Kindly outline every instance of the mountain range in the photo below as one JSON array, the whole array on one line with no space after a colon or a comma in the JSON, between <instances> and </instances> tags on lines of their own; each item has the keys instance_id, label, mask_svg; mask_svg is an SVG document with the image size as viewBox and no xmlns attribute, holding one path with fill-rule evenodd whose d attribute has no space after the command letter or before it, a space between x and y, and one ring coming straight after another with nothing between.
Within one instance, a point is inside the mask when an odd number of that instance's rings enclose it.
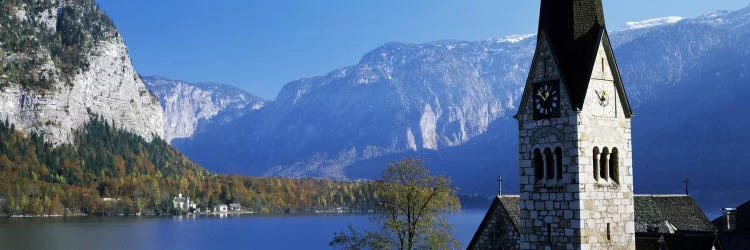
<instances>
[{"instance_id":1,"label":"mountain range","mask_svg":"<svg viewBox=\"0 0 750 250\"><path fill-rule=\"evenodd\" d=\"M285 85L274 101L265 101L263 107L184 138L173 140L173 144L198 163L219 172L272 176L319 177L338 179L374 178L392 160L409 156L423 157L434 172L451 176L463 192L489 194L496 192L496 175L506 176L505 191L517 185L517 124L512 118L522 90L536 43L536 36L522 35L483 41L440 41L421 44L388 43L364 55L358 64L335 70L326 75L294 81ZM689 19L673 17L629 23L624 31L610 31L616 55L636 116L633 120L633 137L636 193L684 193L683 178L690 178L697 190L690 190L699 200L717 207L738 203L750 195L741 178L750 174L737 159L750 154L747 145L750 109L742 102L750 92L747 78L750 73L748 54L750 7L736 11L720 11Z\"/></svg>"}]
</instances>

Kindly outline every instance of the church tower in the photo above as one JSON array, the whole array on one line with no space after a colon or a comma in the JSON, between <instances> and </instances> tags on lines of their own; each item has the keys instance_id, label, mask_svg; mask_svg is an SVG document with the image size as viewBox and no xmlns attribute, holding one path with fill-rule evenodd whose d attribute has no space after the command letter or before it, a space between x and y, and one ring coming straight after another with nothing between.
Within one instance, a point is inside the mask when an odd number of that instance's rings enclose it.
<instances>
[{"instance_id":1,"label":"church tower","mask_svg":"<svg viewBox=\"0 0 750 250\"><path fill-rule=\"evenodd\" d=\"M536 51L516 119L519 125L520 191L520 249L635 249L631 124L632 113L623 85L606 29L601 0L542 0Z\"/></svg>"}]
</instances>

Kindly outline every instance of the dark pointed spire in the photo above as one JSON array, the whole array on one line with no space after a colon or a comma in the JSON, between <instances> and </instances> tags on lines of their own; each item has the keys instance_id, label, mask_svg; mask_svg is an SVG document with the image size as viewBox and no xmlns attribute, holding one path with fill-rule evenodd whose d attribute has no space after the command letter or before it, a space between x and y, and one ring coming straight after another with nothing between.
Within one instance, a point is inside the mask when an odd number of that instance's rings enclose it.
<instances>
[{"instance_id":1,"label":"dark pointed spire","mask_svg":"<svg viewBox=\"0 0 750 250\"><path fill-rule=\"evenodd\" d=\"M576 108L580 110L582 108L598 49L599 42L606 30L601 0L542 0L541 5L539 27L539 34L544 33L558 61L561 75L568 89L572 104Z\"/></svg>"},{"instance_id":2,"label":"dark pointed spire","mask_svg":"<svg viewBox=\"0 0 750 250\"><path fill-rule=\"evenodd\" d=\"M561 39L570 39L574 40L582 37L589 33L593 30L597 30L605 26L605 22L601 0L542 0L541 7L541 11L539 27L539 31L546 29L562 36Z\"/></svg>"}]
</instances>

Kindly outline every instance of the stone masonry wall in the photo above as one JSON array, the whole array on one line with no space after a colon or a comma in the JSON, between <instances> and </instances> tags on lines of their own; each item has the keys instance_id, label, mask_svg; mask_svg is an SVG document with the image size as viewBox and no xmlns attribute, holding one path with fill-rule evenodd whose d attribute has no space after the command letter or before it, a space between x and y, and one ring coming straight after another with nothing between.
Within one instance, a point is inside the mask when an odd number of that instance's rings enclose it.
<instances>
[{"instance_id":1,"label":"stone masonry wall","mask_svg":"<svg viewBox=\"0 0 750 250\"><path fill-rule=\"evenodd\" d=\"M630 120L625 118L616 96L606 108L600 106L593 86L600 86L615 94L612 74L606 59L603 68L595 67L591 85L582 111L573 110L565 85L561 85L561 117L534 121L530 85L524 98L526 106L521 106L518 114L519 130L520 192L521 197L520 212L520 231L521 249L634 249L632 186L632 165L630 139ZM563 169L562 178L535 180L533 164L533 149L557 148L563 148ZM593 146L619 149L619 183L612 181L595 181L593 174ZM541 44L536 55L531 83L559 79L555 63L546 63L550 69L540 70L543 60L550 55L543 34L540 38ZM607 238L607 223L609 223L611 237Z\"/></svg>"},{"instance_id":2,"label":"stone masonry wall","mask_svg":"<svg viewBox=\"0 0 750 250\"><path fill-rule=\"evenodd\" d=\"M578 153L581 159L579 163L581 174L579 178L581 207L582 235L582 246L592 249L635 249L632 155L631 132L631 123L629 118L625 117L621 102L622 97L617 94L611 69L604 47L600 45L597 59L584 103L583 110L578 116ZM611 178L595 178L594 174L593 151L594 147L611 152L616 148L618 152L618 171L616 175L608 174L609 177L616 177L616 181ZM606 92L609 97L606 106L601 105L598 96ZM610 238L607 237L607 227L609 223Z\"/></svg>"}]
</instances>

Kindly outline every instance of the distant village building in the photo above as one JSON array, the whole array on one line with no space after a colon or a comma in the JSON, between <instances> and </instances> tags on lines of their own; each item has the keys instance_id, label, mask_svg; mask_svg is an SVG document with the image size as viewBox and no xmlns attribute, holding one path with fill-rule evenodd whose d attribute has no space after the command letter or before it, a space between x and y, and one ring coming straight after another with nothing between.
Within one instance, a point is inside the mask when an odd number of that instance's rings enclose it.
<instances>
[{"instance_id":1,"label":"distant village building","mask_svg":"<svg viewBox=\"0 0 750 250\"><path fill-rule=\"evenodd\" d=\"M719 249L716 230L690 196L682 195L634 195L631 124L632 112L606 28L601 0L541 0L537 46L516 117L519 130L519 142L520 196L497 196L468 249L681 249L687 244L693 249Z\"/></svg>"},{"instance_id":2,"label":"distant village building","mask_svg":"<svg viewBox=\"0 0 750 250\"><path fill-rule=\"evenodd\" d=\"M241 210L241 205L238 203L231 203L233 204L229 204L229 210L232 211L236 212Z\"/></svg>"},{"instance_id":3,"label":"distant village building","mask_svg":"<svg viewBox=\"0 0 750 250\"><path fill-rule=\"evenodd\" d=\"M723 209L723 215L715 219L713 223L719 231L719 238L724 249L750 249L750 200L736 208L729 208Z\"/></svg>"},{"instance_id":4,"label":"distant village building","mask_svg":"<svg viewBox=\"0 0 750 250\"><path fill-rule=\"evenodd\" d=\"M214 209L215 212L224 213L228 212L228 206L223 204L216 206Z\"/></svg>"},{"instance_id":5,"label":"distant village building","mask_svg":"<svg viewBox=\"0 0 750 250\"><path fill-rule=\"evenodd\" d=\"M188 198L183 196L180 192L179 195L173 199L173 207L180 210L184 211L188 211L192 209L194 210L197 209L197 205Z\"/></svg>"},{"instance_id":6,"label":"distant village building","mask_svg":"<svg viewBox=\"0 0 750 250\"><path fill-rule=\"evenodd\" d=\"M103 200L101 201L106 202L116 202L121 200L118 198L112 198L106 197L101 199Z\"/></svg>"}]
</instances>

